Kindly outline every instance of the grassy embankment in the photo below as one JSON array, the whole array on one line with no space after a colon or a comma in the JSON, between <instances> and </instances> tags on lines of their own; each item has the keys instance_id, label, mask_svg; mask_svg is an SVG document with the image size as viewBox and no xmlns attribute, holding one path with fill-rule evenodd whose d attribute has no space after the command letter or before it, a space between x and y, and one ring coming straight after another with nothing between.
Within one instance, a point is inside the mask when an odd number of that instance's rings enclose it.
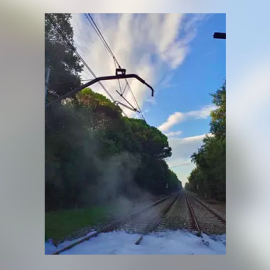
<instances>
[{"instance_id":1,"label":"grassy embankment","mask_svg":"<svg viewBox=\"0 0 270 270\"><path fill-rule=\"evenodd\" d=\"M45 241L52 239L56 242L62 239L77 230L87 227L96 225L96 224L108 221L112 215L116 213L119 215L124 213L120 213L116 206L112 205L105 206L98 206L86 209L61 210L52 212L45 213Z\"/></svg>"}]
</instances>

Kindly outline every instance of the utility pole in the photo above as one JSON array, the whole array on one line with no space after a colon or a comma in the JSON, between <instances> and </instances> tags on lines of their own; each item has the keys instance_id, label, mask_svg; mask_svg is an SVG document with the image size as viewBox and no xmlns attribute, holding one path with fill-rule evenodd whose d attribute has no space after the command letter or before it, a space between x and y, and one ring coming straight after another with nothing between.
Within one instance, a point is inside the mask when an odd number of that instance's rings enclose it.
<instances>
[{"instance_id":1,"label":"utility pole","mask_svg":"<svg viewBox=\"0 0 270 270\"><path fill-rule=\"evenodd\" d=\"M50 73L50 68L49 66L46 70L45 79L45 103L46 105L46 101L47 93L48 85Z\"/></svg>"}]
</instances>

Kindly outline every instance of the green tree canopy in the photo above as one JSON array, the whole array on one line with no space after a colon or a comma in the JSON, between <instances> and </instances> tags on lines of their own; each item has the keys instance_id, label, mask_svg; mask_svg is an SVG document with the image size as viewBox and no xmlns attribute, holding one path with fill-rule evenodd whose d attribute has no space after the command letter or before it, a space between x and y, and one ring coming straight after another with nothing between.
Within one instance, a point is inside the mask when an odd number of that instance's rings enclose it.
<instances>
[{"instance_id":1,"label":"green tree canopy","mask_svg":"<svg viewBox=\"0 0 270 270\"><path fill-rule=\"evenodd\" d=\"M213 98L213 102L217 107L217 109L211 112L211 116L212 118L210 126L210 130L217 138L221 139L225 139L226 137L226 81L223 86L214 94L212 94Z\"/></svg>"},{"instance_id":2,"label":"green tree canopy","mask_svg":"<svg viewBox=\"0 0 270 270\"><path fill-rule=\"evenodd\" d=\"M191 159L196 165L196 168L191 173L188 179L189 183L185 186L188 189L198 193L204 196L221 200L225 200L226 196L226 83L214 94L212 94L213 98L213 102L217 107L217 109L211 112L211 117L210 130L214 136L206 136L203 141L203 145L199 148L197 152L192 154Z\"/></svg>"},{"instance_id":3,"label":"green tree canopy","mask_svg":"<svg viewBox=\"0 0 270 270\"><path fill-rule=\"evenodd\" d=\"M150 126L143 120L124 117L120 108L104 96L86 88L69 98L46 108L45 151L45 164L46 210L54 210L62 208L87 207L91 205L114 200L122 196L130 198L138 196L142 190L152 194L162 194L181 189L181 183L173 172L169 170L168 166L164 159L171 156L171 148L168 143L167 137L155 127ZM45 14L45 66L51 68L49 86L48 101L52 100L69 92L82 84L79 74L82 70L83 66L71 47L67 47L67 40L73 47L73 32L70 22L71 14ZM61 30L63 36L58 33L57 28Z\"/></svg>"},{"instance_id":4,"label":"green tree canopy","mask_svg":"<svg viewBox=\"0 0 270 270\"><path fill-rule=\"evenodd\" d=\"M49 109L53 118L47 116L47 123L53 130L46 128L46 203L47 209L55 209L59 207L69 208L75 205L87 205L96 203L100 200L112 200L121 194L131 197L140 189L156 195L181 189L181 183L169 168L164 159L172 154L168 142L167 137L156 128L148 125L144 120L122 117L120 108L105 97L87 88L77 94L72 101L56 105ZM109 192L105 194L102 190L112 184L112 189L117 185L117 192Z\"/></svg>"},{"instance_id":5,"label":"green tree canopy","mask_svg":"<svg viewBox=\"0 0 270 270\"><path fill-rule=\"evenodd\" d=\"M81 84L80 79L79 72L82 72L83 66L80 61L80 60L71 48L67 45L67 41L73 46L73 30L70 23L71 14L45 14L45 67L50 67L51 70L49 79L49 83L48 100L54 99L58 96L61 96L69 92L77 87ZM64 38L58 33L57 28L59 28L63 34Z\"/></svg>"}]
</instances>

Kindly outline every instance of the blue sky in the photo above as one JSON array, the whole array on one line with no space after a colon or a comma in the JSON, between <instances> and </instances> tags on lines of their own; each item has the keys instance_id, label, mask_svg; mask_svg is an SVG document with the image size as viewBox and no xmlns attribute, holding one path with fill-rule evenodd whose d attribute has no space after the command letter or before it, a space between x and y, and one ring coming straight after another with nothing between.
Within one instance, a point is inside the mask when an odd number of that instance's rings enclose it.
<instances>
[{"instance_id":1,"label":"blue sky","mask_svg":"<svg viewBox=\"0 0 270 270\"><path fill-rule=\"evenodd\" d=\"M201 146L203 137L209 133L210 111L214 108L210 94L216 91L222 84L226 76L226 41L213 39L213 32L226 32L226 14L220 14L91 14L122 67L126 68L128 73L136 73L153 86L156 92L155 97L151 98L149 89L135 80L129 80L132 89L148 123L158 128L168 136L169 143L172 148L172 157L166 160L168 164L184 185L188 176L194 167L190 160L190 155ZM72 22L75 44L78 50L97 76L115 74L115 67L112 58L83 14L73 14ZM105 82L104 85L116 100L121 100L114 90L119 89L118 82ZM95 85L92 90L106 95L99 86ZM125 97L134 104L130 91L126 91ZM131 117L137 117L130 111L123 108L126 114ZM93 77L85 71L81 76L87 79Z\"/></svg>"},{"instance_id":2,"label":"blue sky","mask_svg":"<svg viewBox=\"0 0 270 270\"><path fill-rule=\"evenodd\" d=\"M182 65L177 68L172 74L173 76L170 83L171 87L168 87L164 92L162 88L157 94L157 106L152 106L150 112L146 114L148 123L152 125L157 126L166 121L168 115L176 111L186 112L199 109L203 106L211 103L211 97L209 93L213 92L221 86L226 74L226 48L225 41L213 39L212 36L215 31L226 32L226 19L225 14L215 14L198 25L196 37L190 43L190 52L187 56ZM207 133L209 129L208 125L209 119L198 121L188 121L181 124L181 128L183 131L182 135L187 136L194 136L200 134ZM177 126L173 126L172 131L177 130Z\"/></svg>"}]
</instances>

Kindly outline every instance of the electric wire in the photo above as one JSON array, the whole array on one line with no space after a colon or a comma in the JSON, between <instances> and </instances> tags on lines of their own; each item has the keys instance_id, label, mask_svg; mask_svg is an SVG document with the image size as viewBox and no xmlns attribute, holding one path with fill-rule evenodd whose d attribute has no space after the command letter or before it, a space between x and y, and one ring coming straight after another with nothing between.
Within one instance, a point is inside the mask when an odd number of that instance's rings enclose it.
<instances>
[{"instance_id":1,"label":"electric wire","mask_svg":"<svg viewBox=\"0 0 270 270\"><path fill-rule=\"evenodd\" d=\"M61 29L58 27L57 26L55 22L51 17L49 14L45 14L45 15L56 30L60 35L62 38L62 39L66 41L68 47L79 57L82 62L92 75L94 78L98 78L82 57L78 52L76 49L70 42L66 37ZM108 95L115 104L115 100L105 87L100 81L99 83L103 89ZM124 112L120 106L118 104L118 106L124 115L127 117L126 113L124 113Z\"/></svg>"},{"instance_id":2,"label":"electric wire","mask_svg":"<svg viewBox=\"0 0 270 270\"><path fill-rule=\"evenodd\" d=\"M105 39L95 22L91 15L89 13L84 15L86 16L86 17L97 34L113 58L115 62L118 66L120 69L121 67L118 61L112 51ZM127 79L125 79L128 86L129 86L130 92L131 90L133 100L137 106L139 110L137 110L141 115L144 120L145 120L144 116L143 115L139 105L131 88L129 83ZM122 91L121 93L123 94Z\"/></svg>"}]
</instances>

